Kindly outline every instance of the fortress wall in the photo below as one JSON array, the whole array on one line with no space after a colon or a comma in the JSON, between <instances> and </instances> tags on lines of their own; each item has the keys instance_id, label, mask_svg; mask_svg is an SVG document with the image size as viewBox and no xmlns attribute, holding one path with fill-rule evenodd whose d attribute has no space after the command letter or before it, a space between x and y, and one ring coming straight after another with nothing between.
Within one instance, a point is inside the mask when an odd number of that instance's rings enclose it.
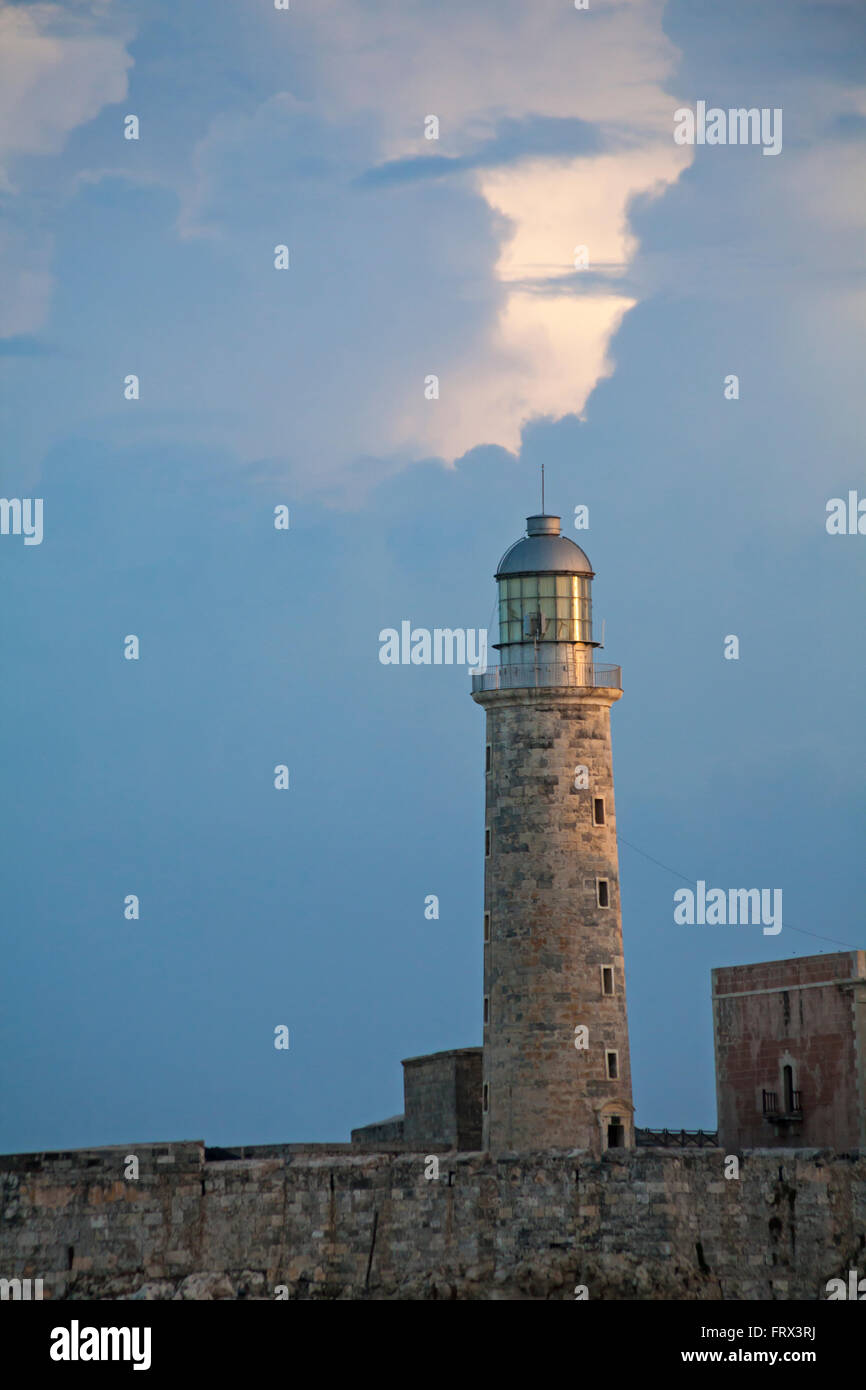
<instances>
[{"instance_id":1,"label":"fortress wall","mask_svg":"<svg viewBox=\"0 0 866 1390\"><path fill-rule=\"evenodd\" d=\"M326 1146L238 1160L207 1161L202 1143L184 1143L1 1158L0 1277L43 1278L45 1298L274 1298L277 1285L287 1285L289 1298L436 1298L573 1299L575 1284L586 1284L590 1299L823 1299L826 1280L866 1266L866 1156L810 1151L745 1151L738 1180L725 1180L722 1149L611 1151L599 1160L584 1154L535 1154L495 1159L483 1154L440 1154L439 1181L424 1180L425 1154L351 1154ZM139 1180L124 1180L125 1156L139 1157Z\"/></svg>"}]
</instances>

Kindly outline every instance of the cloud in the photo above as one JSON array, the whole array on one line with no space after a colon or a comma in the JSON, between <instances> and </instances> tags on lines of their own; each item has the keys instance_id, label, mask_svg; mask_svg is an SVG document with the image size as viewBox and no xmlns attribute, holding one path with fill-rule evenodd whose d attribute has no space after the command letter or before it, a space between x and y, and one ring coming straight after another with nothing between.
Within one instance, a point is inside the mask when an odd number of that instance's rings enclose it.
<instances>
[{"instance_id":1,"label":"cloud","mask_svg":"<svg viewBox=\"0 0 866 1390\"><path fill-rule=\"evenodd\" d=\"M306 22L315 36L317 69L323 86L341 110L378 110L388 159L419 152L424 146L422 123L426 113L440 116L442 148L450 153L465 152L506 113L511 120L553 118L603 123L648 134L667 128L669 104L662 85L676 62L677 50L662 28L664 0L631 0L580 14L557 0L539 0L528 6L521 0L481 0L469 7L458 0L441 0L434 11L426 4L384 0L372 10L360 0L323 0Z\"/></svg>"},{"instance_id":2,"label":"cloud","mask_svg":"<svg viewBox=\"0 0 866 1390\"><path fill-rule=\"evenodd\" d=\"M54 4L12 5L0 0L0 194L9 200L22 190L16 179L17 166L24 157L58 154L73 129L93 119L106 104L121 101L127 90L127 70L132 61L115 31L116 22L101 2L75 4L66 8ZM26 224L26 214L16 208L14 218L0 240L0 275L10 287L0 313L0 336L24 334L39 328L47 316L53 285L50 269L52 242L37 215L32 226Z\"/></svg>"},{"instance_id":3,"label":"cloud","mask_svg":"<svg viewBox=\"0 0 866 1390\"><path fill-rule=\"evenodd\" d=\"M320 273L306 249L331 244L333 223L343 227L363 265L361 283L348 283L342 266L327 272L343 283L339 334L366 347L348 381L332 361L329 384L318 378L292 404L292 441L315 449L320 472L346 471L359 453L397 458L439 456L450 463L481 443L518 451L523 427L534 418L580 413L597 382L611 371L610 341L635 298L616 285L637 248L627 217L634 198L660 194L688 165L693 153L672 144L671 102L664 88L677 54L661 28L662 4L643 0L582 14L556 2L459 5L448 0L437 11L387 0L372 13L360 0L338 5L326 1L313 12L297 13L290 43L311 53L313 70L303 102L288 92L270 98L251 116L217 119L194 151L195 178L181 194L180 233L247 248L255 224L301 241L291 272L298 280ZM279 452L279 439L267 435L265 415L252 429L251 448L265 456ZM591 272L583 282L574 270L577 244L589 248ZM439 400L425 400L423 381L432 373L441 379ZM424 119L434 113L441 124L437 143L424 139ZM279 47L286 29L273 24L268 40ZM322 313L330 309L329 289L320 285ZM311 345L317 337L313 315L305 323ZM343 432L336 413L354 425Z\"/></svg>"},{"instance_id":4,"label":"cloud","mask_svg":"<svg viewBox=\"0 0 866 1390\"><path fill-rule=\"evenodd\" d=\"M749 160L754 150L693 150L673 144L673 111L702 95L734 105L759 98L741 91L738 55L714 42L723 20L695 38L698 58L688 66L668 34L692 36L694 16L675 1L635 0L579 12L556 0L424 4L393 0L329 0L282 15L251 1L214 0L209 43L204 45L187 15L161 0L149 0L136 56L142 83L157 93L141 146L121 151L95 127L76 139L64 177L73 194L65 224L78 230L71 296L113 267L110 324L101 301L89 305L93 358L68 390L87 428L155 433L174 426L190 440L220 440L246 460L282 472L299 491L357 491L360 473L378 477L431 456L451 463L481 444L517 452L530 422L585 415L594 390L615 371L617 335L637 304L657 293L725 299L750 265L750 292L808 273L808 293L818 293L820 277L859 274L860 200L855 129L865 110L860 89L831 78L833 46L824 34L817 72L807 72L808 32L785 43L799 57L791 72L762 47L749 60L766 74L766 101L785 105L785 146L780 160ZM51 302L46 217L10 231L7 249L24 271L7 312L6 332L32 334ZM141 364L146 387L141 410L118 421L106 415L105 374L119 338ZM103 10L80 5L75 18L118 43ZM806 219L818 244L834 248L818 269L797 221ZM117 252L127 238L142 274L132 278ZM274 247L290 246L291 270L274 270ZM425 119L438 117L439 141L424 139ZM425 378L439 377L439 399L425 399ZM194 92L184 86L192 51L197 55ZM647 228L658 232L649 255L641 251ZM575 268L576 247L586 247L588 269ZM768 42L773 25L760 19L756 31Z\"/></svg>"},{"instance_id":5,"label":"cloud","mask_svg":"<svg viewBox=\"0 0 866 1390\"><path fill-rule=\"evenodd\" d=\"M552 156L573 157L577 154L598 153L605 145L598 129L585 121L553 118L527 118L519 121L505 120L500 123L493 138L483 141L473 153L461 156L421 155L390 161L366 172L359 181L362 187L407 182L417 178L439 178L465 171L511 164L528 157Z\"/></svg>"},{"instance_id":6,"label":"cloud","mask_svg":"<svg viewBox=\"0 0 866 1390\"><path fill-rule=\"evenodd\" d=\"M36 4L25 8L4 3L0 4L0 164L7 173L10 161L18 156L58 152L72 129L94 118L106 103L120 102L127 92L127 70L132 63L121 38L98 31L106 13L102 5L88 6L71 11L54 4Z\"/></svg>"}]
</instances>

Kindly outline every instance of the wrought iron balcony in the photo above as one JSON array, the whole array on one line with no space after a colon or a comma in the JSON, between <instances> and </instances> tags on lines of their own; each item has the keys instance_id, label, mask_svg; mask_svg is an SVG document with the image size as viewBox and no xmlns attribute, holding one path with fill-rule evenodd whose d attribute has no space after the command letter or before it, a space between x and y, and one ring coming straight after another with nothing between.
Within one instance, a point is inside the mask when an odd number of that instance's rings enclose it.
<instances>
[{"instance_id":1,"label":"wrought iron balcony","mask_svg":"<svg viewBox=\"0 0 866 1390\"><path fill-rule=\"evenodd\" d=\"M614 665L601 665L582 661L570 662L538 661L534 662L496 666L481 674L472 674L472 692L505 689L571 687L587 689L597 688L622 689L621 667Z\"/></svg>"},{"instance_id":2,"label":"wrought iron balcony","mask_svg":"<svg viewBox=\"0 0 866 1390\"><path fill-rule=\"evenodd\" d=\"M790 1094L790 1101L783 1109L779 1109L777 1092L764 1090L762 1094L763 1100L763 1114L765 1118L775 1123L788 1123L800 1120L802 1116L802 1092L794 1089Z\"/></svg>"}]
</instances>

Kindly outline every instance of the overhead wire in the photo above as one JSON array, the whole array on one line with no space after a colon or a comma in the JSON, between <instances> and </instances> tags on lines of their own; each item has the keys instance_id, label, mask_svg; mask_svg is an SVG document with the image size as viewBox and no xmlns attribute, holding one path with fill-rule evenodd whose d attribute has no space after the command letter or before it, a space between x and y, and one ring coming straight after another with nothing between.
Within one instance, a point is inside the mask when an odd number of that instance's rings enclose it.
<instances>
[{"instance_id":1,"label":"overhead wire","mask_svg":"<svg viewBox=\"0 0 866 1390\"><path fill-rule=\"evenodd\" d=\"M696 887L698 881L663 863L618 834L617 837L618 843L622 843L658 867L671 874L681 881L691 884ZM785 929L848 949L862 949L852 943L843 941L793 926L786 922Z\"/></svg>"}]
</instances>

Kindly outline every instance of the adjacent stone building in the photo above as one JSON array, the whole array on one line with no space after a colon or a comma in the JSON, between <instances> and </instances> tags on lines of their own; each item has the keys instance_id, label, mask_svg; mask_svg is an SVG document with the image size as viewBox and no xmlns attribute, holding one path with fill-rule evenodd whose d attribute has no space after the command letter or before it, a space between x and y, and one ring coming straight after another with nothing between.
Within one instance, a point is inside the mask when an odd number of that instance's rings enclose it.
<instances>
[{"instance_id":1,"label":"adjacent stone building","mask_svg":"<svg viewBox=\"0 0 866 1390\"><path fill-rule=\"evenodd\" d=\"M712 971L719 1142L728 1149L824 1146L842 1152L866 1148L866 950L852 950L799 958L716 969Z\"/></svg>"},{"instance_id":2,"label":"adjacent stone building","mask_svg":"<svg viewBox=\"0 0 866 1390\"><path fill-rule=\"evenodd\" d=\"M451 1150L476 1151L482 1148L481 1102L481 1047L469 1047L404 1059L404 1113L383 1121L354 1129L351 1134L352 1142L369 1145L379 1142L405 1141L407 1145Z\"/></svg>"}]
</instances>

